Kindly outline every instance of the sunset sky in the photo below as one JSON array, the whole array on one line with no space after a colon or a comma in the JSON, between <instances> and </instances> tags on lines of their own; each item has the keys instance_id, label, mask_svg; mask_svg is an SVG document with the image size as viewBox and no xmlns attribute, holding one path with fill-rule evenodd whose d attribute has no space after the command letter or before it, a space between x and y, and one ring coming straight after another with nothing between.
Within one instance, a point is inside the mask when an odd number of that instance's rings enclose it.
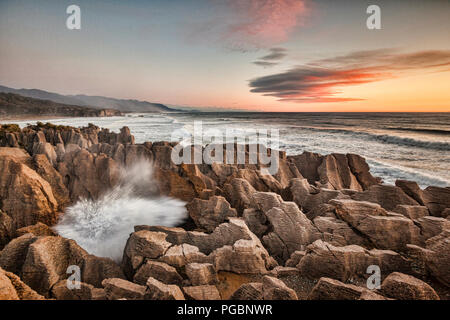
<instances>
[{"instance_id":1,"label":"sunset sky","mask_svg":"<svg viewBox=\"0 0 450 320\"><path fill-rule=\"evenodd\" d=\"M384 0L354 0L157 0L139 1L101 0L41 1L0 0L0 84L16 88L36 88L64 94L84 94L137 99L174 105L264 111L450 111L450 1ZM66 25L66 7L75 3L81 7L81 30L67 30ZM366 26L367 8L371 3L381 7L382 30L368 30Z\"/></svg>"}]
</instances>

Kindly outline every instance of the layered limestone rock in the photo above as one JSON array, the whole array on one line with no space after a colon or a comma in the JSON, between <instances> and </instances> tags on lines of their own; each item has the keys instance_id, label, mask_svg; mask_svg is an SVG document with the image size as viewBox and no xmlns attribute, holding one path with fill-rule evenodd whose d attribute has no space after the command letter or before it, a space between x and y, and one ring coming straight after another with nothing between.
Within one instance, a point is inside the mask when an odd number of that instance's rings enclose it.
<instances>
[{"instance_id":1,"label":"layered limestone rock","mask_svg":"<svg viewBox=\"0 0 450 320\"><path fill-rule=\"evenodd\" d=\"M16 275L14 273L8 272L0 268L0 300L44 300L45 298L33 290L27 285Z\"/></svg>"},{"instance_id":2,"label":"layered limestone rock","mask_svg":"<svg viewBox=\"0 0 450 320\"><path fill-rule=\"evenodd\" d=\"M337 280L329 278L324 277L320 278L318 282L312 290L308 297L309 300L357 300L364 299L364 294L375 294L362 287L350 284L346 284ZM368 300L382 300L385 298L379 295L378 297L372 297Z\"/></svg>"},{"instance_id":3,"label":"layered limestone rock","mask_svg":"<svg viewBox=\"0 0 450 320\"><path fill-rule=\"evenodd\" d=\"M190 216L198 227L207 231L212 232L217 226L226 221L228 217L236 217L237 215L236 210L232 208L225 198L218 196L213 196L207 200L195 199L190 202L187 206L188 211Z\"/></svg>"},{"instance_id":4,"label":"layered limestone rock","mask_svg":"<svg viewBox=\"0 0 450 320\"><path fill-rule=\"evenodd\" d=\"M21 129L16 126L0 126L0 266L5 272L0 274L0 296L7 298L106 299L274 299L434 299L448 296L449 272L449 188L428 187L422 190L415 182L397 181L396 186L382 185L381 180L372 176L365 160L357 155L332 154L324 156L307 152L292 157L280 151L276 160L279 172L268 175L261 163L247 163L251 147L233 144L235 159L239 148L246 157L245 164L174 164L170 158L177 143L159 142L136 144L130 130L125 127L117 133L91 125L81 128L39 124ZM118 183L121 168L132 165L145 158L153 164L153 187L144 194L171 196L186 201L190 218L181 227L137 226L125 245L121 266L109 259L90 255L71 240L58 237L51 228L66 207L81 198L95 199ZM369 291L364 286L370 265L380 267L383 283L381 290ZM80 288L72 291L67 286L69 266L79 266L81 278ZM188 146L194 154L210 150L211 146Z\"/></svg>"},{"instance_id":5,"label":"layered limestone rock","mask_svg":"<svg viewBox=\"0 0 450 320\"><path fill-rule=\"evenodd\" d=\"M303 276L315 279L323 277L327 277L339 280L345 282L352 279L364 279L367 274L368 267L374 265L378 266L385 273L396 271L410 272L410 265L408 261L399 254L393 251L387 250L368 250L362 247L355 245L337 247L317 239L312 245L308 246L304 256L300 260L297 266Z\"/></svg>"},{"instance_id":6,"label":"layered limestone rock","mask_svg":"<svg viewBox=\"0 0 450 320\"><path fill-rule=\"evenodd\" d=\"M112 260L105 258L101 258L90 255L75 243L75 241L53 236L36 237L30 233L24 235L11 241L0 253L0 267L17 275L29 286L40 294L47 297L51 297L51 288L60 281L68 278L75 269L68 273L69 267L74 265L80 271L81 281L88 284L99 287L103 279L111 277L123 278L124 276L121 270Z\"/></svg>"},{"instance_id":7,"label":"layered limestone rock","mask_svg":"<svg viewBox=\"0 0 450 320\"><path fill-rule=\"evenodd\" d=\"M195 286L183 287L183 291L185 296L187 299L198 300L221 300L221 297L219 292L216 286L212 285L202 285L198 286Z\"/></svg>"},{"instance_id":8,"label":"layered limestone rock","mask_svg":"<svg viewBox=\"0 0 450 320\"><path fill-rule=\"evenodd\" d=\"M418 245L423 244L423 237L421 236L420 229L412 220L400 215L389 215L380 205L370 202L365 201L343 200L332 200L330 203L335 206L335 211L337 216L348 223L352 227L357 230L365 236L378 248L382 249L405 250L407 244L414 244Z\"/></svg>"},{"instance_id":9,"label":"layered limestone rock","mask_svg":"<svg viewBox=\"0 0 450 320\"><path fill-rule=\"evenodd\" d=\"M351 154L344 155L342 154L332 154L324 156L315 153L305 152L300 155L287 157L294 163L303 177L307 179L310 184L333 189L352 189L358 191L365 190L374 185L379 184L381 180L372 176L369 171L369 167L364 158L357 155Z\"/></svg>"},{"instance_id":10,"label":"layered limestone rock","mask_svg":"<svg viewBox=\"0 0 450 320\"><path fill-rule=\"evenodd\" d=\"M58 215L58 204L55 198L50 184L26 164L30 163L31 159L22 149L0 148L0 171L3 173L0 177L0 196L2 208L1 209L13 219L15 228L20 228L40 222L47 224L52 224L56 222Z\"/></svg>"},{"instance_id":11,"label":"layered limestone rock","mask_svg":"<svg viewBox=\"0 0 450 320\"><path fill-rule=\"evenodd\" d=\"M420 280L409 275L403 274L398 272L394 272L388 275L381 285L381 292L388 297L400 300L441 300L437 294L431 286L424 282Z\"/></svg>"},{"instance_id":12,"label":"layered limestone rock","mask_svg":"<svg viewBox=\"0 0 450 320\"><path fill-rule=\"evenodd\" d=\"M427 268L436 279L446 286L450 288L450 230L446 229L438 235L434 237L427 240L426 243L425 259Z\"/></svg>"},{"instance_id":13,"label":"layered limestone rock","mask_svg":"<svg viewBox=\"0 0 450 320\"><path fill-rule=\"evenodd\" d=\"M267 248L270 254L277 259L278 262L282 263L286 261L295 250L302 250L309 244L320 237L319 233L311 221L300 211L295 203L291 202L283 202L281 198L277 194L263 193L256 193L254 196L259 208L264 214L268 220L270 232L266 233L262 238L262 242Z\"/></svg>"}]
</instances>

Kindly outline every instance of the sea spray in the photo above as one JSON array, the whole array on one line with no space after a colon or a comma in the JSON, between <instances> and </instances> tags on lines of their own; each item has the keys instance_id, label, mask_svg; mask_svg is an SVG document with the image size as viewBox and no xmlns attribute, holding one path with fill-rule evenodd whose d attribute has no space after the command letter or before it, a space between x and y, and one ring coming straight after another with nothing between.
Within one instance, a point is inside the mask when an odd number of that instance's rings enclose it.
<instances>
[{"instance_id":1,"label":"sea spray","mask_svg":"<svg viewBox=\"0 0 450 320\"><path fill-rule=\"evenodd\" d=\"M183 221L187 216L184 202L176 199L156 195L156 189L152 179L152 165L148 161L140 160L131 166L122 169L118 185L105 193L97 199L81 199L67 210L54 229L62 236L74 240L91 254L102 257L109 257L118 262L122 259L124 247L129 236L133 231L135 225L151 225L174 226Z\"/></svg>"}]
</instances>

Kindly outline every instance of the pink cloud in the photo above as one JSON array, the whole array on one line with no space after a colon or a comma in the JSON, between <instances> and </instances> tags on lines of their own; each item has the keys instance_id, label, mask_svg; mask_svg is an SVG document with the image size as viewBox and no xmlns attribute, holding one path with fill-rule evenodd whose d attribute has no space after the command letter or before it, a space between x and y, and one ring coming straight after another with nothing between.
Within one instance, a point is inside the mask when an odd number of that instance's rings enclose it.
<instances>
[{"instance_id":1,"label":"pink cloud","mask_svg":"<svg viewBox=\"0 0 450 320\"><path fill-rule=\"evenodd\" d=\"M308 12L304 0L228 0L228 4L232 10L234 19L229 23L225 36L233 47L241 48L256 47L256 48L267 47L286 41L294 28L302 23L302 18Z\"/></svg>"}]
</instances>

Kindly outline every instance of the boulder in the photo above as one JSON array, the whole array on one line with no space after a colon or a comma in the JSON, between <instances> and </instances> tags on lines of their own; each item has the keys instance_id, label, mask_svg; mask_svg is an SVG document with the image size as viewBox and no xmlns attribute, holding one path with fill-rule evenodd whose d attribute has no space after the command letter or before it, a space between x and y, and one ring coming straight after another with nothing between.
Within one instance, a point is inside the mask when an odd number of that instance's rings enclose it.
<instances>
[{"instance_id":1,"label":"boulder","mask_svg":"<svg viewBox=\"0 0 450 320\"><path fill-rule=\"evenodd\" d=\"M253 194L253 208L257 209L262 212L266 212L275 207L278 207L284 202L281 196L275 193L267 192L257 192Z\"/></svg>"},{"instance_id":2,"label":"boulder","mask_svg":"<svg viewBox=\"0 0 450 320\"><path fill-rule=\"evenodd\" d=\"M215 228L222 223L226 222L228 217L236 217L237 215L236 210L232 208L225 198L218 196L214 196L206 200L202 200L197 198L191 201L186 207L188 211L190 216L198 227L207 231L210 232L214 231Z\"/></svg>"},{"instance_id":3,"label":"boulder","mask_svg":"<svg viewBox=\"0 0 450 320\"><path fill-rule=\"evenodd\" d=\"M19 300L19 297L13 285L8 277L7 277L2 269L0 269L0 300Z\"/></svg>"},{"instance_id":4,"label":"boulder","mask_svg":"<svg viewBox=\"0 0 450 320\"><path fill-rule=\"evenodd\" d=\"M240 169L237 173L236 178L241 178L247 180L252 186L255 190L263 192L271 192L280 193L283 188L281 183L275 179L273 175L263 175L259 170L245 169Z\"/></svg>"},{"instance_id":5,"label":"boulder","mask_svg":"<svg viewBox=\"0 0 450 320\"><path fill-rule=\"evenodd\" d=\"M56 223L58 215L58 204L55 198L50 184L26 164L28 158L19 157L16 152L7 152L4 150L0 154L0 171L3 173L0 177L0 187L1 209L9 215L14 220L15 228L19 228L35 224L39 221L49 225Z\"/></svg>"},{"instance_id":6,"label":"boulder","mask_svg":"<svg viewBox=\"0 0 450 320\"><path fill-rule=\"evenodd\" d=\"M107 300L107 298L106 293L104 288L93 288L91 292L91 300Z\"/></svg>"},{"instance_id":7,"label":"boulder","mask_svg":"<svg viewBox=\"0 0 450 320\"><path fill-rule=\"evenodd\" d=\"M24 263L27 256L28 250L30 245L35 242L38 238L32 234L29 233L14 239L6 245L2 251L0 251L0 267L7 271L11 272L20 276L22 271L22 267Z\"/></svg>"},{"instance_id":8,"label":"boulder","mask_svg":"<svg viewBox=\"0 0 450 320\"><path fill-rule=\"evenodd\" d=\"M442 218L431 216L426 216L415 220L416 225L418 225L421 231L422 236L425 240L433 237L439 235L442 231L446 230L450 230L450 220Z\"/></svg>"},{"instance_id":9,"label":"boulder","mask_svg":"<svg viewBox=\"0 0 450 320\"><path fill-rule=\"evenodd\" d=\"M366 247L370 246L370 242L364 237L357 233L344 221L331 217L316 217L313 221L315 226L322 234L323 240L333 245L338 246L343 246L347 245L354 244Z\"/></svg>"},{"instance_id":10,"label":"boulder","mask_svg":"<svg viewBox=\"0 0 450 320\"><path fill-rule=\"evenodd\" d=\"M142 265L134 275L133 282L142 285L146 285L148 279L151 277L166 284L174 284L179 285L182 283L183 279L179 274L175 268L165 263L151 260L147 260L145 264Z\"/></svg>"},{"instance_id":11,"label":"boulder","mask_svg":"<svg viewBox=\"0 0 450 320\"><path fill-rule=\"evenodd\" d=\"M416 182L404 180L395 180L395 185L403 190L405 194L406 194L413 199L418 202L419 205L424 206L427 201L423 191Z\"/></svg>"},{"instance_id":12,"label":"boulder","mask_svg":"<svg viewBox=\"0 0 450 320\"><path fill-rule=\"evenodd\" d=\"M242 239L235 242L234 246L225 246L214 251L211 255L214 260L214 266L217 271L227 271L242 274L262 274L267 273L267 269L273 265L271 258L265 249L256 242L251 240L246 240Z\"/></svg>"},{"instance_id":13,"label":"boulder","mask_svg":"<svg viewBox=\"0 0 450 320\"><path fill-rule=\"evenodd\" d=\"M133 300L144 300L146 295L146 287L128 281L123 279L112 278L103 280L102 284L104 288L107 300L116 300L120 299Z\"/></svg>"},{"instance_id":14,"label":"boulder","mask_svg":"<svg viewBox=\"0 0 450 320\"><path fill-rule=\"evenodd\" d=\"M323 277L319 279L319 280L312 290L308 297L308 300L358 300L364 292L370 292L368 290L358 286L350 284L346 284L337 280L329 278Z\"/></svg>"},{"instance_id":15,"label":"boulder","mask_svg":"<svg viewBox=\"0 0 450 320\"><path fill-rule=\"evenodd\" d=\"M64 183L64 180L60 173L53 167L56 165L56 162L52 164L44 155L37 154L32 159L32 168L45 180L49 183L52 189L53 194L58 203L60 209L62 208L70 202L69 191Z\"/></svg>"},{"instance_id":16,"label":"boulder","mask_svg":"<svg viewBox=\"0 0 450 320\"><path fill-rule=\"evenodd\" d=\"M319 237L318 231L307 217L300 211L295 203L291 202L282 202L277 206L270 209L270 206L260 208L266 216L270 226L270 231L262 237L262 242L272 256L280 263L284 263L295 250L302 250L310 243ZM254 197L258 203L258 198L263 194L258 192Z\"/></svg>"},{"instance_id":17,"label":"boulder","mask_svg":"<svg viewBox=\"0 0 450 320\"><path fill-rule=\"evenodd\" d=\"M153 226L139 226L135 227L135 230L146 230L154 232L164 232L167 236L167 241L174 245L187 244L198 247L200 251L206 254L209 254L216 249L228 245L232 245L237 241L241 239L248 240L253 240L257 242L260 242L256 235L251 232L243 219L239 218L230 217L228 222L220 224L212 233L208 234L203 232L187 231L181 228L173 228Z\"/></svg>"},{"instance_id":18,"label":"boulder","mask_svg":"<svg viewBox=\"0 0 450 320\"><path fill-rule=\"evenodd\" d=\"M244 210L242 217L250 230L252 232L259 238L261 238L267 231L269 227L266 215L262 212L258 210L253 208L249 208Z\"/></svg>"},{"instance_id":19,"label":"boulder","mask_svg":"<svg viewBox=\"0 0 450 320\"><path fill-rule=\"evenodd\" d=\"M426 249L428 250L426 254L426 262L427 268L436 279L446 286L450 288L450 230L446 229L438 235L426 241Z\"/></svg>"},{"instance_id":20,"label":"boulder","mask_svg":"<svg viewBox=\"0 0 450 320\"><path fill-rule=\"evenodd\" d=\"M431 214L435 216L440 217L446 218L448 214L444 214L445 210L450 207L450 188L444 188L438 187L430 186L423 190L426 198L426 202L425 204L428 208Z\"/></svg>"},{"instance_id":21,"label":"boulder","mask_svg":"<svg viewBox=\"0 0 450 320\"><path fill-rule=\"evenodd\" d=\"M150 277L147 282L147 289L146 298L152 300L186 300L182 292L178 286L174 285L167 285L155 279Z\"/></svg>"},{"instance_id":22,"label":"boulder","mask_svg":"<svg viewBox=\"0 0 450 320\"><path fill-rule=\"evenodd\" d=\"M146 230L141 230L131 234L130 238L128 239L124 250L124 254L122 264L123 269L130 278L133 276L134 272L143 262L145 258L152 259L156 259L164 255L168 248L172 246L171 242L166 241L167 234L162 232L154 232Z\"/></svg>"},{"instance_id":23,"label":"boulder","mask_svg":"<svg viewBox=\"0 0 450 320\"><path fill-rule=\"evenodd\" d=\"M343 194L342 191L323 188L319 188L311 186L306 179L292 179L290 183L290 192L292 195L292 199L300 208L306 212L310 212L319 206L328 203L332 199L340 199L351 198L348 196Z\"/></svg>"},{"instance_id":24,"label":"boulder","mask_svg":"<svg viewBox=\"0 0 450 320\"><path fill-rule=\"evenodd\" d=\"M262 283L253 282L251 283L247 283L243 284L234 292L230 298L230 300L263 300L263 287Z\"/></svg>"},{"instance_id":25,"label":"boulder","mask_svg":"<svg viewBox=\"0 0 450 320\"><path fill-rule=\"evenodd\" d=\"M49 296L51 287L59 281L68 277L67 270L69 266L81 266L83 258L88 253L77 245L75 241L59 237L41 237L29 245L26 257L22 267L22 278L24 282L39 293L47 297Z\"/></svg>"},{"instance_id":26,"label":"boulder","mask_svg":"<svg viewBox=\"0 0 450 320\"><path fill-rule=\"evenodd\" d=\"M21 228L16 230L15 235L16 233L16 237L19 237L25 234L30 233L37 237L42 236L56 236L56 233L49 227L45 224L38 222L39 223L33 225Z\"/></svg>"},{"instance_id":27,"label":"boulder","mask_svg":"<svg viewBox=\"0 0 450 320\"><path fill-rule=\"evenodd\" d=\"M376 301L381 300L392 300L390 299L385 297L373 291L368 290L364 290L359 298L359 300L365 300Z\"/></svg>"},{"instance_id":28,"label":"boulder","mask_svg":"<svg viewBox=\"0 0 450 320\"><path fill-rule=\"evenodd\" d=\"M325 156L321 164L317 169L319 177L320 184L329 188L337 190L346 189L351 189L359 191L363 190L357 179L350 169L349 163L346 155L342 154L331 154Z\"/></svg>"},{"instance_id":29,"label":"boulder","mask_svg":"<svg viewBox=\"0 0 450 320\"><path fill-rule=\"evenodd\" d=\"M393 272L387 276L384 280L381 285L381 292L385 295L392 298L402 300L441 300L437 294L431 286L424 282L412 276L397 272Z\"/></svg>"},{"instance_id":30,"label":"boulder","mask_svg":"<svg viewBox=\"0 0 450 320\"><path fill-rule=\"evenodd\" d=\"M418 206L402 205L398 205L392 210L395 212L399 213L412 220L428 216L429 212L427 207L423 206Z\"/></svg>"},{"instance_id":31,"label":"boulder","mask_svg":"<svg viewBox=\"0 0 450 320\"><path fill-rule=\"evenodd\" d=\"M416 206L420 204L415 200L409 196L400 188L395 186L385 185L372 185L365 191L356 193L352 195L352 199L359 201L366 201L380 204L380 206L386 210L391 211L395 209L399 205L407 205Z\"/></svg>"},{"instance_id":32,"label":"boulder","mask_svg":"<svg viewBox=\"0 0 450 320\"><path fill-rule=\"evenodd\" d=\"M185 271L190 281L193 286L197 286L214 284L218 281L216 272L214 268L213 264L207 263L191 263L186 265Z\"/></svg>"},{"instance_id":33,"label":"boulder","mask_svg":"<svg viewBox=\"0 0 450 320\"><path fill-rule=\"evenodd\" d=\"M419 228L414 223L412 220L402 216L388 216L388 213L378 205L369 202L349 200L333 200L329 202L336 207L335 211L337 216L348 223L352 227L357 230L369 239L377 248L386 249L398 250L402 251L406 249L406 244L414 244L419 245L423 243Z\"/></svg>"},{"instance_id":34,"label":"boulder","mask_svg":"<svg viewBox=\"0 0 450 320\"><path fill-rule=\"evenodd\" d=\"M297 295L294 290L290 288L280 280L276 278L268 276L264 276L262 280L262 284L263 300L296 300L298 299Z\"/></svg>"},{"instance_id":35,"label":"boulder","mask_svg":"<svg viewBox=\"0 0 450 320\"><path fill-rule=\"evenodd\" d=\"M33 290L21 280L18 276L13 273L4 271L0 267L0 279L2 278L6 280L3 275L7 277L14 288L16 294L20 300L44 300L45 298ZM2 280L0 280L0 300L5 300L1 297L2 295L2 283L1 285Z\"/></svg>"},{"instance_id":36,"label":"boulder","mask_svg":"<svg viewBox=\"0 0 450 320\"><path fill-rule=\"evenodd\" d=\"M251 208L255 207L253 198L253 194L258 191L255 190L247 180L240 178L234 178L229 184L225 184L223 187L226 198L232 207L236 209L238 214L242 216L244 209Z\"/></svg>"},{"instance_id":37,"label":"boulder","mask_svg":"<svg viewBox=\"0 0 450 320\"><path fill-rule=\"evenodd\" d=\"M123 272L117 263L115 263L112 259L103 257L99 257L92 255L85 255L82 260L81 267L81 277L82 281L88 284L92 285L96 288L102 288L102 280L109 278L116 278L125 279Z\"/></svg>"},{"instance_id":38,"label":"boulder","mask_svg":"<svg viewBox=\"0 0 450 320\"><path fill-rule=\"evenodd\" d=\"M316 181L319 181L318 167L320 166L323 160L323 156L319 154L315 153L308 152L304 152L300 155L290 156L287 158L292 162L293 162L302 176L307 179L310 184L315 184Z\"/></svg>"},{"instance_id":39,"label":"boulder","mask_svg":"<svg viewBox=\"0 0 450 320\"><path fill-rule=\"evenodd\" d=\"M433 186L428 187L424 190L421 189L416 182L409 181L403 180L396 180L396 186L400 187L407 195L414 199L422 206L426 206L430 210L431 215L439 217L445 217L448 215L443 212L448 208L450 208L450 189L448 188L435 187Z\"/></svg>"},{"instance_id":40,"label":"boulder","mask_svg":"<svg viewBox=\"0 0 450 320\"><path fill-rule=\"evenodd\" d=\"M195 286L183 287L183 291L185 296L189 299L196 300L221 300L221 297L219 292L215 285L201 285L199 286Z\"/></svg>"},{"instance_id":41,"label":"boulder","mask_svg":"<svg viewBox=\"0 0 450 320\"><path fill-rule=\"evenodd\" d=\"M158 259L163 262L169 265L180 269L190 263L203 263L210 262L211 258L207 256L203 253L199 251L198 247L193 246L188 244L184 244L180 245L176 245L169 248L163 256Z\"/></svg>"},{"instance_id":42,"label":"boulder","mask_svg":"<svg viewBox=\"0 0 450 320\"><path fill-rule=\"evenodd\" d=\"M57 156L56 152L54 148L50 143L46 142L36 142L33 146L33 148L31 154L36 155L44 155L52 165L56 165L57 161Z\"/></svg>"},{"instance_id":43,"label":"boulder","mask_svg":"<svg viewBox=\"0 0 450 320\"><path fill-rule=\"evenodd\" d=\"M381 183L381 179L374 177L370 174L370 170L369 166L364 158L358 155L354 154L347 154L348 164L352 173L354 174L357 180L363 189L366 190L371 186Z\"/></svg>"},{"instance_id":44,"label":"boulder","mask_svg":"<svg viewBox=\"0 0 450 320\"><path fill-rule=\"evenodd\" d=\"M79 288L69 289L67 285L67 280L61 280L52 287L51 292L51 296L58 300L92 300L92 292L94 288L92 285L82 282L78 282Z\"/></svg>"},{"instance_id":45,"label":"boulder","mask_svg":"<svg viewBox=\"0 0 450 320\"><path fill-rule=\"evenodd\" d=\"M305 256L306 252L307 251L294 251L286 262L285 266L288 267L296 267L302 258Z\"/></svg>"},{"instance_id":46,"label":"boulder","mask_svg":"<svg viewBox=\"0 0 450 320\"><path fill-rule=\"evenodd\" d=\"M281 278L295 276L300 276L300 272L299 271L296 267L291 267L277 266L270 271L270 275L277 278Z\"/></svg>"},{"instance_id":47,"label":"boulder","mask_svg":"<svg viewBox=\"0 0 450 320\"><path fill-rule=\"evenodd\" d=\"M104 154L93 154L84 148L77 151L68 152L66 145L66 152L62 161L58 163L57 171L65 178L66 185L70 192L70 200L75 201L81 198L92 199L97 199L104 191L112 188L117 184L119 177L119 164L111 158Z\"/></svg>"},{"instance_id":48,"label":"boulder","mask_svg":"<svg viewBox=\"0 0 450 320\"><path fill-rule=\"evenodd\" d=\"M332 278L344 282L353 279L365 279L367 275L367 268L372 265L379 266L383 273L403 270L405 272L410 270L410 266L407 260L397 253L389 250L379 250L375 249L370 251L359 246L355 245L351 245L340 247L334 246L320 240L318 240L307 247L306 253L297 266L303 276L313 279L319 279L322 277Z\"/></svg>"},{"instance_id":49,"label":"boulder","mask_svg":"<svg viewBox=\"0 0 450 320\"><path fill-rule=\"evenodd\" d=\"M181 177L177 171L167 170L163 169L159 167L156 167L153 175L157 184L160 194L166 195L170 197L177 198L187 202L191 201L195 198L199 196L195 190L191 182L186 179L185 177ZM169 160L170 158L170 152L169 154Z\"/></svg>"},{"instance_id":50,"label":"boulder","mask_svg":"<svg viewBox=\"0 0 450 320\"><path fill-rule=\"evenodd\" d=\"M420 247L415 245L409 244L407 246L406 255L411 262L411 275L421 278L425 278L429 276L429 272L427 266L427 256L433 252L422 247Z\"/></svg>"}]
</instances>

